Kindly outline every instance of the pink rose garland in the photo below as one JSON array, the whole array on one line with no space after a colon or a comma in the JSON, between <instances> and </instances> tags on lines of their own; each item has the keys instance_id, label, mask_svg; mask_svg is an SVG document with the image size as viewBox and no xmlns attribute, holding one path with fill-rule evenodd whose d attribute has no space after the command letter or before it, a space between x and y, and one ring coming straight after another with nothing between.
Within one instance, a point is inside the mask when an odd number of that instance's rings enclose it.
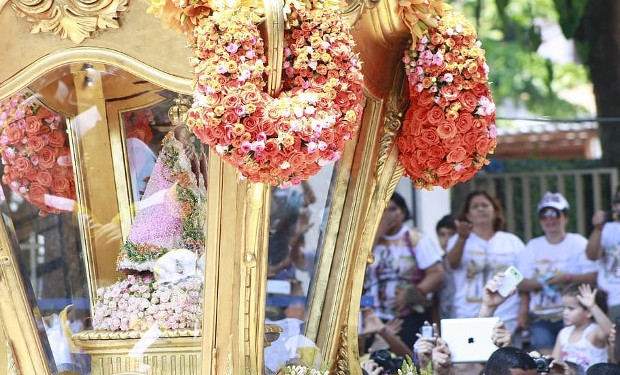
<instances>
[{"instance_id":1,"label":"pink rose garland","mask_svg":"<svg viewBox=\"0 0 620 375\"><path fill-rule=\"evenodd\" d=\"M284 187L297 184L315 174L325 165L339 159L346 141L354 136L361 118L362 80L360 61L352 50L354 43L347 26L335 7L324 4L320 7L310 9L302 2L287 2L289 29L285 30L283 77L284 89L277 99L272 98L263 91L265 84L264 70L265 64L264 45L257 28L258 12L246 7L222 10L207 18L193 33L195 102L189 114L187 124L200 139L253 182L263 182Z\"/></svg>"},{"instance_id":2,"label":"pink rose garland","mask_svg":"<svg viewBox=\"0 0 620 375\"><path fill-rule=\"evenodd\" d=\"M25 199L41 209L40 215L44 216L48 213L60 213L62 205L50 205L56 197L75 200L75 190L73 172L69 149L66 145L67 138L64 132L65 126L62 117L43 106L32 94L28 94L16 95L0 104L0 153L4 167L2 182Z\"/></svg>"}]
</instances>

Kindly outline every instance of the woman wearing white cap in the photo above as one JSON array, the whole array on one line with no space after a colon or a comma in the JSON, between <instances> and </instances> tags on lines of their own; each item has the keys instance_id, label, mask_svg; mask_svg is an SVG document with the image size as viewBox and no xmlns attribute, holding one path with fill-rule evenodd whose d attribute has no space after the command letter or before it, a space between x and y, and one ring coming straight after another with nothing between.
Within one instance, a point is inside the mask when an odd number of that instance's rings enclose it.
<instances>
[{"instance_id":1,"label":"woman wearing white cap","mask_svg":"<svg viewBox=\"0 0 620 375\"><path fill-rule=\"evenodd\" d=\"M563 326L561 286L572 283L595 283L596 277L597 265L586 258L585 250L587 243L587 239L578 233L566 233L566 227L569 219L568 215L569 205L566 199L559 193L546 192L536 208L544 235L533 239L528 242L525 249L520 253L518 266L525 279L519 284L519 291L530 293L530 304L529 309L531 340L532 348L549 354L555 343L556 336ZM521 311L525 318L529 311Z\"/></svg>"}]
</instances>

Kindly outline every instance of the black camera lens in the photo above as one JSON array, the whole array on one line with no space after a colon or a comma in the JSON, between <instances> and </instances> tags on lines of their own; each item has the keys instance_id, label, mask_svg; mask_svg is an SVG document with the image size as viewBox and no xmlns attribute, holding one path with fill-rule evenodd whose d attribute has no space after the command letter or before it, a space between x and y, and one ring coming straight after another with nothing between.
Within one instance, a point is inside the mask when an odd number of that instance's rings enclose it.
<instances>
[{"instance_id":1,"label":"black camera lens","mask_svg":"<svg viewBox=\"0 0 620 375\"><path fill-rule=\"evenodd\" d=\"M549 366L549 362L547 359L543 358L533 358L536 365L536 368L537 372L549 372L550 370Z\"/></svg>"},{"instance_id":2,"label":"black camera lens","mask_svg":"<svg viewBox=\"0 0 620 375\"><path fill-rule=\"evenodd\" d=\"M370 359L371 359L378 363L381 362L385 362L390 360L391 358L391 353L387 350L380 350L373 352L370 357Z\"/></svg>"},{"instance_id":3,"label":"black camera lens","mask_svg":"<svg viewBox=\"0 0 620 375\"><path fill-rule=\"evenodd\" d=\"M374 352L370 355L370 359L374 361L381 367L383 367L384 372L391 374L397 372L402 366L403 361L403 357L392 357L390 352L387 350L379 350Z\"/></svg>"}]
</instances>

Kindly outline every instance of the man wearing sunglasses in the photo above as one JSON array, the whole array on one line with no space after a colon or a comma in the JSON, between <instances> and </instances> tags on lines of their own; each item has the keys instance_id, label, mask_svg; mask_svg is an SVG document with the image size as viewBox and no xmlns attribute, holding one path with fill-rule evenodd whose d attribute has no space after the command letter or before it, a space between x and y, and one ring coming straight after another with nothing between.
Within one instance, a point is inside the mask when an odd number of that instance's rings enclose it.
<instances>
[{"instance_id":1,"label":"man wearing sunglasses","mask_svg":"<svg viewBox=\"0 0 620 375\"><path fill-rule=\"evenodd\" d=\"M553 348L557 334L563 328L561 288L569 283L595 283L597 267L596 263L587 259L585 252L587 240L584 236L576 233L567 233L566 229L569 219L569 204L562 194L547 192L538 204L537 209L539 219L544 235L530 240L520 254L518 267L524 276L524 280L517 286L521 292L529 292L530 300L529 310L531 341L532 348L544 353L549 354ZM521 311L520 314L528 314L528 311Z\"/></svg>"}]
</instances>

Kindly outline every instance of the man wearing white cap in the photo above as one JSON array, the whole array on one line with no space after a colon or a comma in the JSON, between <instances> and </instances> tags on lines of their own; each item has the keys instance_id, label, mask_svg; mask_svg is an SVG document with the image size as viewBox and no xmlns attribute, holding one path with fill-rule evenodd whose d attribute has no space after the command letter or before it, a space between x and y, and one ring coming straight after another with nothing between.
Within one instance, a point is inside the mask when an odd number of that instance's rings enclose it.
<instances>
[{"instance_id":1,"label":"man wearing white cap","mask_svg":"<svg viewBox=\"0 0 620 375\"><path fill-rule=\"evenodd\" d=\"M611 320L615 322L615 318L620 317L620 186L617 190L613 203L613 209L609 214L603 211L599 211L595 213L592 219L593 229L587 247L587 255L589 259L598 260L599 268L598 278L597 280L599 288L605 290L608 294L607 302L609 311L608 314Z\"/></svg>"},{"instance_id":2,"label":"man wearing white cap","mask_svg":"<svg viewBox=\"0 0 620 375\"><path fill-rule=\"evenodd\" d=\"M530 304L529 309L531 340L532 348L549 354L555 343L556 336L563 326L561 287L567 284L595 283L597 267L595 263L586 258L585 250L588 240L578 233L566 233L566 226L569 220L568 215L569 204L565 198L559 193L546 192L537 207L540 222L544 235L530 240L519 256L519 267L525 279L519 284L519 291L530 293ZM520 313L527 314L527 310Z\"/></svg>"}]
</instances>

